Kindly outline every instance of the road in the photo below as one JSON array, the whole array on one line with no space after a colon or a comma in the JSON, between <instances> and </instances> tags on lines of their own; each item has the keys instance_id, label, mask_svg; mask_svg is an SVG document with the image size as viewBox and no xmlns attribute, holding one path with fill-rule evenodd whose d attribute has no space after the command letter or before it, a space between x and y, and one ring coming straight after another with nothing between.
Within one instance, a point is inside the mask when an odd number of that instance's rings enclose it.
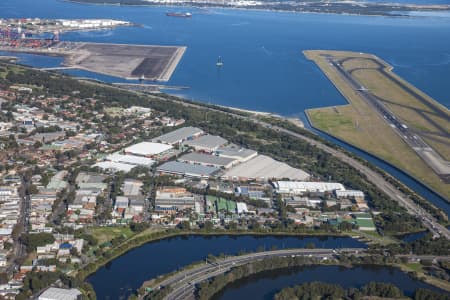
<instances>
[{"instance_id":1,"label":"road","mask_svg":"<svg viewBox=\"0 0 450 300\"><path fill-rule=\"evenodd\" d=\"M352 58L346 58L341 60L335 61L332 56L324 55L324 57L331 67L332 66L346 83L358 94L360 98L370 106L383 118L405 143L411 147L424 161L428 165L433 169L438 176L445 182L450 182L450 163L425 142L418 133L407 126L391 111L387 107L384 103L384 100L374 95L371 91L367 89L353 77L351 73L356 70L361 70L364 68L360 68L349 71L343 68L341 64ZM379 72L384 76L392 81L406 92L433 111L437 115L445 119L449 118L441 109L401 82L384 70L384 66L374 58L368 58L366 59L377 65L377 68L370 68ZM442 136L450 137L450 134L441 126L435 122L432 123L441 131ZM433 119L428 118L430 122Z\"/></svg>"},{"instance_id":2,"label":"road","mask_svg":"<svg viewBox=\"0 0 450 300\"><path fill-rule=\"evenodd\" d=\"M338 252L332 249L288 249L286 250L279 250L253 253L240 256L233 256L211 263L206 263L187 270L182 271L177 273L156 285L152 287L154 290L160 287L172 287L171 291L164 299L170 300L187 299L194 299L195 285L205 280L226 272L234 267L246 264L252 261L274 257L301 256L314 257L324 259L324 258L329 259ZM356 255L365 255L365 249L361 248L351 248L347 249L339 249L340 252L344 252Z\"/></svg>"},{"instance_id":3,"label":"road","mask_svg":"<svg viewBox=\"0 0 450 300\"><path fill-rule=\"evenodd\" d=\"M367 255L366 250L362 248L350 248L346 249L293 249L269 251L248 254L240 256L234 256L219 260L212 263L208 262L174 274L168 278L157 284L152 287L153 291L162 288L171 288L170 292L163 298L166 300L195 300L195 295L196 285L208 279L227 272L231 269L235 267L247 264L253 261L276 257L303 256L321 259L330 259L342 253L347 255L362 256ZM445 262L450 261L450 256L413 255L397 255L396 257L405 257L409 259L420 260L433 260ZM141 296L140 299L142 299L146 296Z\"/></svg>"},{"instance_id":4,"label":"road","mask_svg":"<svg viewBox=\"0 0 450 300\"><path fill-rule=\"evenodd\" d=\"M19 261L25 258L26 254L26 246L21 242L20 237L22 233L28 233L29 221L29 217L31 208L31 204L30 195L26 193L28 189L31 184L30 180L21 175L22 182L19 189L20 205L20 216L16 225L15 229L20 228L20 233L17 235L13 235L14 242L13 245L13 254L10 260L10 264L6 267L6 273L11 275L18 270L20 266Z\"/></svg>"}]
</instances>

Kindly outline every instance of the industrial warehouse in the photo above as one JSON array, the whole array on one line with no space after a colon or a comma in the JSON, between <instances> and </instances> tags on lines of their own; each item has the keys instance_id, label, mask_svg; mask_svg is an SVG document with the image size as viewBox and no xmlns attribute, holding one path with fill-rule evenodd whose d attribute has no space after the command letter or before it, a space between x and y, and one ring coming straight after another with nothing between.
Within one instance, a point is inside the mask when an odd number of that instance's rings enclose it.
<instances>
[{"instance_id":1,"label":"industrial warehouse","mask_svg":"<svg viewBox=\"0 0 450 300\"><path fill-rule=\"evenodd\" d=\"M309 174L302 170L295 168L264 155L259 155L256 150L247 149L230 143L222 137L207 134L201 129L194 127L183 127L152 139L151 142L145 141L126 147L120 152L109 155L95 165L104 170L128 172L136 166L150 167L158 163L156 170L158 174L173 175L194 178L219 178L232 181L253 181L266 182L272 179L309 180ZM173 148L177 145L182 149Z\"/></svg>"},{"instance_id":2,"label":"industrial warehouse","mask_svg":"<svg viewBox=\"0 0 450 300\"><path fill-rule=\"evenodd\" d=\"M152 139L152 142L156 142L161 143L172 145L180 144L185 141L190 140L192 140L204 134L204 131L198 128L192 127L183 127L168 133Z\"/></svg>"},{"instance_id":3,"label":"industrial warehouse","mask_svg":"<svg viewBox=\"0 0 450 300\"><path fill-rule=\"evenodd\" d=\"M270 179L277 179L288 178L292 180L305 180L309 178L309 174L299 169L294 168L284 163L275 160L265 155L257 155L257 156L227 171L222 175L222 179L236 181L246 181L251 180L262 181L266 181Z\"/></svg>"},{"instance_id":4,"label":"industrial warehouse","mask_svg":"<svg viewBox=\"0 0 450 300\"><path fill-rule=\"evenodd\" d=\"M211 153L216 150L221 146L227 144L227 140L219 136L207 135L203 135L198 138L199 139L189 140L182 143L183 145L194 148L196 151L200 151L207 152Z\"/></svg>"},{"instance_id":5,"label":"industrial warehouse","mask_svg":"<svg viewBox=\"0 0 450 300\"><path fill-rule=\"evenodd\" d=\"M227 169L231 167L236 161L235 159L206 154L193 152L185 155L184 155L178 159L181 162L185 162L193 164L197 164L206 166L210 166L218 168L222 168Z\"/></svg>"},{"instance_id":6,"label":"industrial warehouse","mask_svg":"<svg viewBox=\"0 0 450 300\"><path fill-rule=\"evenodd\" d=\"M277 195L292 210L287 215L294 223L312 227L322 223L337 225L346 221L356 228L366 231L374 231L375 226L363 191L347 189L340 182L313 182L307 172L261 154L254 150L230 143L222 137L211 135L196 127L182 127L152 139L127 146L120 151L107 155L95 165L106 171L116 172L121 171L127 173L137 166L148 168L155 166L155 175L170 175L170 182L179 186L161 186L156 190L151 218L153 222L166 224L175 217L178 221L186 219L190 212L195 212L200 220L208 219L218 225L222 219L229 221L234 218L251 218L255 216L261 220L265 220L265 215L273 213L273 196ZM141 220L146 198L141 193L143 182L129 179L122 184L123 196L117 196L113 212L114 220ZM258 201L269 208L260 207L256 210L253 206L237 200L246 198ZM205 188L222 193L221 196L203 195L194 192ZM322 208L330 208L333 213L327 212L319 213ZM228 195L238 198L230 199L222 195Z\"/></svg>"},{"instance_id":7,"label":"industrial warehouse","mask_svg":"<svg viewBox=\"0 0 450 300\"><path fill-rule=\"evenodd\" d=\"M124 153L133 155L138 156L149 157L155 157L172 149L172 146L164 144L158 143L147 142L143 142L131 146L124 149Z\"/></svg>"}]
</instances>

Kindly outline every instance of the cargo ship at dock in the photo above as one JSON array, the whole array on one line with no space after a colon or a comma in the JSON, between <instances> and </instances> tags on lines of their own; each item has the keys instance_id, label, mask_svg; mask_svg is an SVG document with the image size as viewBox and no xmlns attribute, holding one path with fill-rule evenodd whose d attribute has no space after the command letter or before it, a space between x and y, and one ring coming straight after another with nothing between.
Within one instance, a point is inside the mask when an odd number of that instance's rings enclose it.
<instances>
[{"instance_id":1,"label":"cargo ship at dock","mask_svg":"<svg viewBox=\"0 0 450 300\"><path fill-rule=\"evenodd\" d=\"M192 17L192 14L190 12L182 13L172 12L168 12L167 11L166 16L175 17L188 18Z\"/></svg>"}]
</instances>

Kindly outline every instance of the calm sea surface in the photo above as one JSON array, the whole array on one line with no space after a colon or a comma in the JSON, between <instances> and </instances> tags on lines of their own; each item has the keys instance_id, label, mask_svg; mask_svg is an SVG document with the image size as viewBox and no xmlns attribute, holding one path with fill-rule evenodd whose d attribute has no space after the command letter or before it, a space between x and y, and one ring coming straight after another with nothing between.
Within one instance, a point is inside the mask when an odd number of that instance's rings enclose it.
<instances>
[{"instance_id":1,"label":"calm sea surface","mask_svg":"<svg viewBox=\"0 0 450 300\"><path fill-rule=\"evenodd\" d=\"M96 32L67 33L61 37L66 40L144 44L183 45L189 48L169 83L175 85L189 86L191 90L183 91L183 96L207 102L279 113L285 115L299 115L307 108L343 104L345 100L314 64L304 58L301 50L312 49L331 49L360 51L374 53L394 66L396 72L446 106L450 107L450 17L440 15L425 17L400 18L314 14L280 13L246 10L145 7L93 6L52 0L1 0L0 5L0 17L88 18L110 18L126 20L143 25L142 27L128 27ZM194 16L190 19L167 17L165 11L191 11ZM27 61L38 65L60 63L58 59L38 59L34 56ZM70 72L83 76L92 76L103 80L114 81L120 80L86 72ZM218 56L222 56L225 65L219 71L215 65Z\"/></svg>"}]
</instances>

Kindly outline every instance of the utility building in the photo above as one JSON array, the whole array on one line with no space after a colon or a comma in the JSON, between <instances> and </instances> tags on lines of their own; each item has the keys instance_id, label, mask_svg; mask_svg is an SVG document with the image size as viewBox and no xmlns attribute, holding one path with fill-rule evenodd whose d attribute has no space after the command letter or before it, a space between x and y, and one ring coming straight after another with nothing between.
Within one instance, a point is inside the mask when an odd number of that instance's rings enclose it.
<instances>
[{"instance_id":1,"label":"utility building","mask_svg":"<svg viewBox=\"0 0 450 300\"><path fill-rule=\"evenodd\" d=\"M179 158L178 161L201 165L206 166L210 166L218 168L225 168L225 169L229 168L235 163L235 159L222 157L217 156L213 155L198 153L192 152L194 153L189 153Z\"/></svg>"},{"instance_id":2,"label":"utility building","mask_svg":"<svg viewBox=\"0 0 450 300\"><path fill-rule=\"evenodd\" d=\"M155 138L151 141L155 142L167 144L172 145L181 144L183 141L192 140L204 134L204 131L198 128L194 127L183 127L168 133Z\"/></svg>"},{"instance_id":3,"label":"utility building","mask_svg":"<svg viewBox=\"0 0 450 300\"><path fill-rule=\"evenodd\" d=\"M189 140L182 143L183 145L191 147L198 151L208 152L211 153L216 150L220 147L224 145L228 142L227 140L219 136L209 135L205 135L193 140Z\"/></svg>"}]
</instances>

